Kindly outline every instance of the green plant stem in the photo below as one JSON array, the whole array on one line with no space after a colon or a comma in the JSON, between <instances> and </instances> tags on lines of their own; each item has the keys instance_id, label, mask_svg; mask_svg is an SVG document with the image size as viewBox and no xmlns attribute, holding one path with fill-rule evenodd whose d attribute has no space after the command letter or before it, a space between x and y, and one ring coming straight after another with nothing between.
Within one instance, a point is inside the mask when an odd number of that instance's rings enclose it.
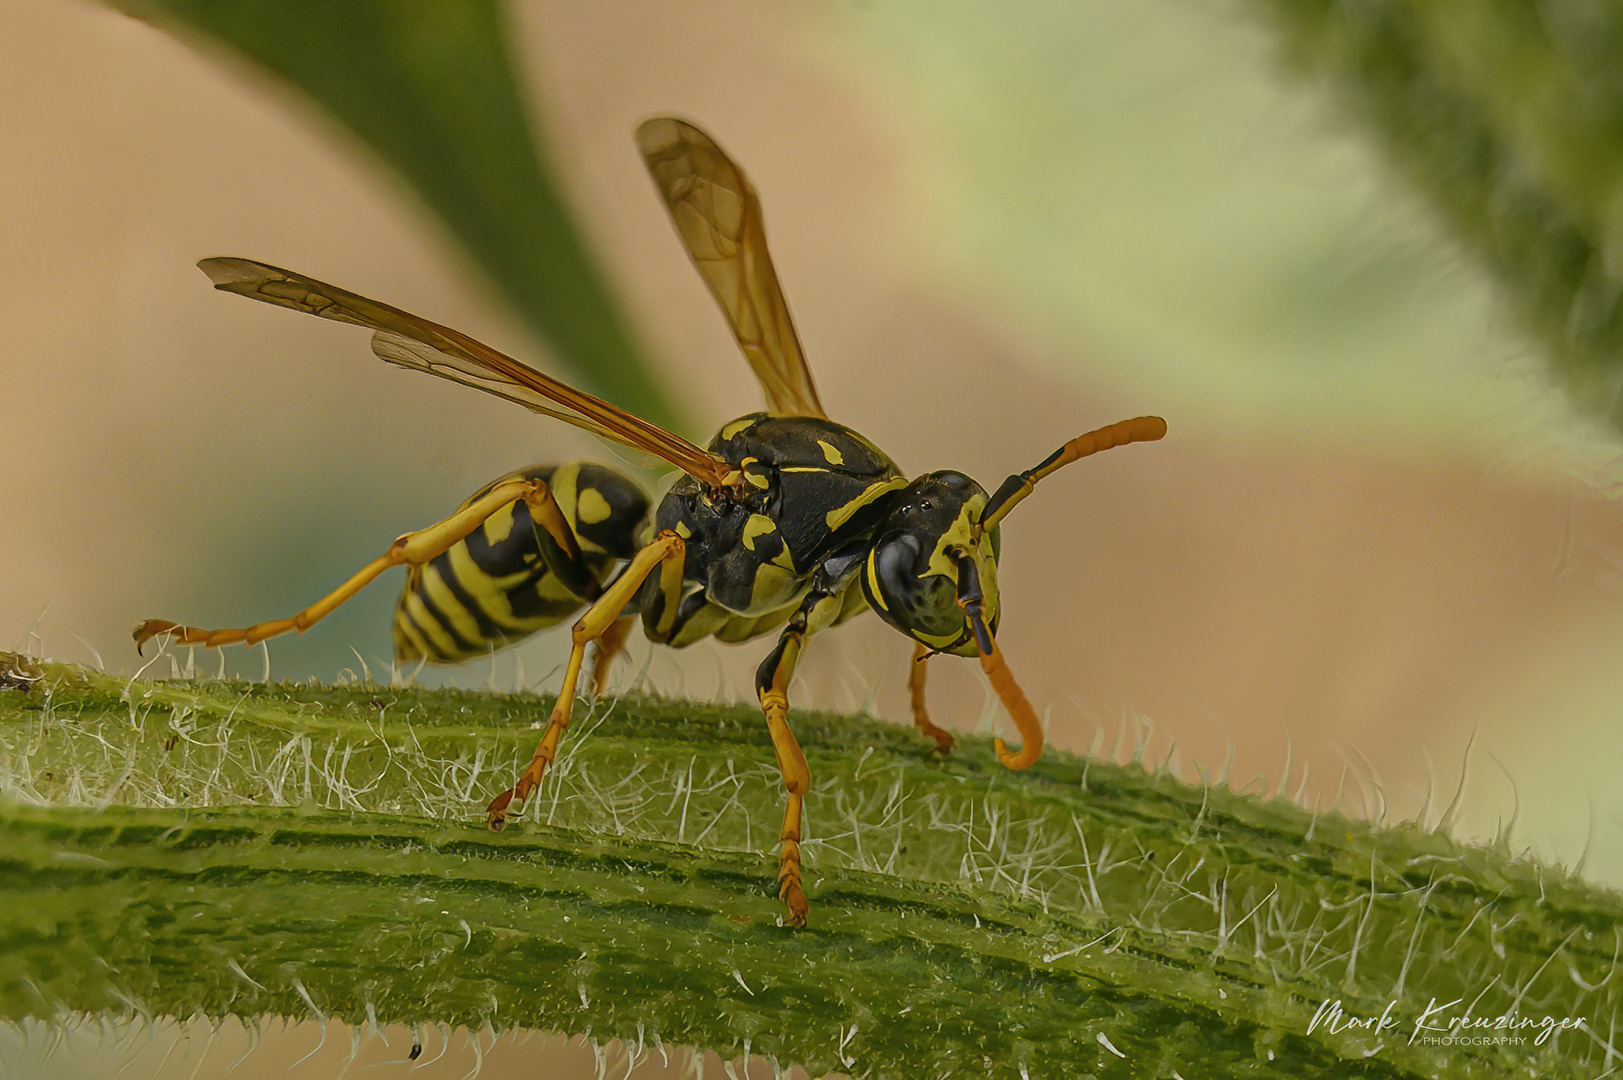
<instances>
[{"instance_id":1,"label":"green plant stem","mask_svg":"<svg viewBox=\"0 0 1623 1080\"><path fill-rule=\"evenodd\" d=\"M754 709L629 697L578 721L525 826L490 834L478 812L528 755L544 697L394 688L135 682L61 666L21 667L0 703L0 907L0 1017L132 1011L165 1016L287 1016L550 1029L768 1055L783 1063L861 1075L1198 1076L1591 1076L1602 1071L1619 991L1608 978L1618 956L1620 899L1552 869L1412 826L1392 830L1143 769L1051 753L1024 774L1001 769L984 740L967 739L943 762L911 730L858 717L803 712L794 718L814 774L806 849L812 924L803 932L782 926L771 883L780 794L768 739ZM1475 1016L1580 1017L1587 1027L1523 1046L1409 1046L1411 1022L1428 1004L1464 997ZM1307 1029L1322 1002L1365 1017L1394 1005L1395 1031Z\"/></svg>"}]
</instances>

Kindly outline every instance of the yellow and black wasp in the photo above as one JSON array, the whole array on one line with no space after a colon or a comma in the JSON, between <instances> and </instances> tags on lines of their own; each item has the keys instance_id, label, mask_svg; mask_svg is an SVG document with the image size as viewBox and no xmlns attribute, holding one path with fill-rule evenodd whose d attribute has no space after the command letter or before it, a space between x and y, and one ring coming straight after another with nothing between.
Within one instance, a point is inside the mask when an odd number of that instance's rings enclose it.
<instances>
[{"instance_id":1,"label":"yellow and black wasp","mask_svg":"<svg viewBox=\"0 0 1623 1080\"><path fill-rule=\"evenodd\" d=\"M200 263L219 289L373 330L372 350L387 362L472 386L669 462L683 474L654 508L634 482L606 466L584 463L521 470L489 483L443 521L403 537L329 596L294 616L238 630L202 630L150 619L134 632L139 645L160 633L210 647L308 629L392 565L410 569L393 625L397 658L450 662L481 654L586 610L574 624L571 653L556 705L533 759L512 787L489 803L488 822L497 830L538 787L568 727L587 645L596 642L596 686L635 615L652 642L681 647L709 636L736 643L776 631L778 641L757 671L757 690L787 794L777 877L790 922L803 926L809 909L801 885L801 816L810 773L789 724L788 685L807 638L868 608L916 643L909 681L916 725L946 753L953 737L930 722L924 703L925 661L938 653L977 657L1023 738L1018 753L996 741L998 758L1010 768L1026 768L1041 755L1043 730L998 649L1000 522L1045 476L1082 457L1130 442L1160 439L1167 427L1158 416L1123 421L1074 438L1037 466L1011 476L991 495L962 472L937 471L909 480L882 450L824 413L766 248L760 202L742 171L705 132L678 118L655 118L638 127L637 143L692 260L716 298L765 393L767 410L728 422L705 450L589 394L573 389L454 330L305 276L243 259L217 258Z\"/></svg>"}]
</instances>

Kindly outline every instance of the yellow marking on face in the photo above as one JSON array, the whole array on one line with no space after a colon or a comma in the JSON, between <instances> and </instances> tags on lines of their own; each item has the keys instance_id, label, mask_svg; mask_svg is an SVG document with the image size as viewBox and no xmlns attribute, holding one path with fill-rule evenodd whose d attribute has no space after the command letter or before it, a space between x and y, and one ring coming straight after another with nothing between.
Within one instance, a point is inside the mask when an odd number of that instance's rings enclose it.
<instances>
[{"instance_id":1,"label":"yellow marking on face","mask_svg":"<svg viewBox=\"0 0 1623 1080\"><path fill-rule=\"evenodd\" d=\"M605 520L612 514L612 507L600 492L591 487L579 492L577 499L576 520L585 524L595 524Z\"/></svg>"},{"instance_id":2,"label":"yellow marking on face","mask_svg":"<svg viewBox=\"0 0 1623 1080\"><path fill-rule=\"evenodd\" d=\"M492 545L499 544L508 539L512 531L514 520L514 504L508 504L498 510L485 520L483 527L485 537L488 543Z\"/></svg>"},{"instance_id":3,"label":"yellow marking on face","mask_svg":"<svg viewBox=\"0 0 1623 1080\"><path fill-rule=\"evenodd\" d=\"M987 501L985 496L977 494L966 500L952 526L939 539L920 578L932 575L941 575L956 583L958 579L957 565L948 552L952 547L973 553L980 582L984 615L989 625L999 612L999 591L996 562L992 556L992 545L986 536L975 539L974 532Z\"/></svg>"},{"instance_id":4,"label":"yellow marking on face","mask_svg":"<svg viewBox=\"0 0 1623 1080\"><path fill-rule=\"evenodd\" d=\"M674 530L678 536L685 540L691 538L691 531L685 522L679 521L675 525Z\"/></svg>"},{"instance_id":5,"label":"yellow marking on face","mask_svg":"<svg viewBox=\"0 0 1623 1080\"><path fill-rule=\"evenodd\" d=\"M959 634L933 635L912 629L911 634L918 640L933 649L944 649L959 638Z\"/></svg>"},{"instance_id":6,"label":"yellow marking on face","mask_svg":"<svg viewBox=\"0 0 1623 1080\"><path fill-rule=\"evenodd\" d=\"M745 524L742 534L742 542L747 550L754 551L756 539L761 536L776 531L776 526L772 519L764 515L758 514L752 514Z\"/></svg>"},{"instance_id":7,"label":"yellow marking on face","mask_svg":"<svg viewBox=\"0 0 1623 1080\"><path fill-rule=\"evenodd\" d=\"M756 422L756 418L750 417L745 417L729 423L721 429L719 437L723 440L730 440L749 428Z\"/></svg>"},{"instance_id":8,"label":"yellow marking on face","mask_svg":"<svg viewBox=\"0 0 1623 1080\"><path fill-rule=\"evenodd\" d=\"M943 575L956 582L957 570L955 562L947 553L949 548L959 548L967 551L977 547L973 542L973 524L978 522L986 501L985 497L977 494L969 498L962 506L954 522L939 538L924 570L917 576Z\"/></svg>"},{"instance_id":9,"label":"yellow marking on face","mask_svg":"<svg viewBox=\"0 0 1623 1080\"><path fill-rule=\"evenodd\" d=\"M825 458L830 464L838 466L844 463L843 456L837 448L825 441L821 440L817 440L818 444L822 450Z\"/></svg>"},{"instance_id":10,"label":"yellow marking on face","mask_svg":"<svg viewBox=\"0 0 1623 1080\"><path fill-rule=\"evenodd\" d=\"M866 572L869 586L874 598L878 603L881 609L886 611L890 610L884 596L877 578L875 554L871 551L866 561Z\"/></svg>"},{"instance_id":11,"label":"yellow marking on face","mask_svg":"<svg viewBox=\"0 0 1623 1080\"><path fill-rule=\"evenodd\" d=\"M828 527L831 531L838 529L860 510L887 494L907 486L908 481L900 476L887 480L877 481L869 486L861 493L849 502L827 514L825 520Z\"/></svg>"}]
</instances>

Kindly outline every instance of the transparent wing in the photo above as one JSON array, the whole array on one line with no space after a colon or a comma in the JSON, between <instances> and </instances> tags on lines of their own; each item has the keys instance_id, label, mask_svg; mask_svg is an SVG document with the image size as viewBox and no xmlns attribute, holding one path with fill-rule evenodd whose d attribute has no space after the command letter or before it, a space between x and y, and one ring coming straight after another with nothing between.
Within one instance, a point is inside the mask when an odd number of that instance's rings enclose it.
<instances>
[{"instance_id":1,"label":"transparent wing","mask_svg":"<svg viewBox=\"0 0 1623 1080\"><path fill-rule=\"evenodd\" d=\"M713 486L738 484L738 473L723 459L658 426L545 375L461 333L406 312L294 272L240 258L210 258L198 264L219 289L314 315L375 330L372 350L385 361L470 386L566 422L622 445L655 455Z\"/></svg>"},{"instance_id":2,"label":"transparent wing","mask_svg":"<svg viewBox=\"0 0 1623 1080\"><path fill-rule=\"evenodd\" d=\"M741 348L763 388L770 412L780 415L825 416L767 249L760 201L744 173L706 133L683 120L663 117L648 120L637 128L636 141L688 253L722 309Z\"/></svg>"}]
</instances>

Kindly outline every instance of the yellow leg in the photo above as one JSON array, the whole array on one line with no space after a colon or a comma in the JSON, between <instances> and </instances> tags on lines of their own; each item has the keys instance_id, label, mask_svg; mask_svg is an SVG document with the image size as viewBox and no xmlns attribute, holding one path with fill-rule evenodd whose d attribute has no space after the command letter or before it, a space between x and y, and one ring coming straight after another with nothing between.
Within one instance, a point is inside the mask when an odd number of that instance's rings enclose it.
<instances>
[{"instance_id":1,"label":"yellow leg","mask_svg":"<svg viewBox=\"0 0 1623 1080\"><path fill-rule=\"evenodd\" d=\"M791 789L787 795L785 811L780 837L779 896L787 908L790 925L802 927L806 925L809 914L809 907L802 890L800 846L803 794ZM792 733L788 740L794 744Z\"/></svg>"},{"instance_id":2,"label":"yellow leg","mask_svg":"<svg viewBox=\"0 0 1623 1080\"><path fill-rule=\"evenodd\" d=\"M787 802L780 837L779 895L786 905L790 923L798 927L806 924L809 909L802 887L800 844L803 797L810 787L809 770L803 753L787 721L788 707L787 688L792 677L804 639L804 632L796 629L793 621L780 638L778 646L762 665L757 676L758 693L787 795Z\"/></svg>"},{"instance_id":3,"label":"yellow leg","mask_svg":"<svg viewBox=\"0 0 1623 1080\"><path fill-rule=\"evenodd\" d=\"M931 653L923 643L916 643L908 680L912 712L915 724L920 733L936 742L938 751L943 754L950 754L954 747L954 738L951 733L935 725L929 717L926 706L926 666Z\"/></svg>"},{"instance_id":4,"label":"yellow leg","mask_svg":"<svg viewBox=\"0 0 1623 1080\"><path fill-rule=\"evenodd\" d=\"M661 588L667 592L667 611L674 614L675 604L671 594L679 596L686 544L675 532L665 531L640 550L621 575L573 626L572 648L563 683L543 737L531 760L513 787L497 796L487 807L487 820L491 828L500 831L512 814L511 805L516 801L521 804L537 789L545 771L555 758L559 741L570 721L574 697L587 645L605 636L615 625L623 610L656 567L661 568Z\"/></svg>"},{"instance_id":5,"label":"yellow leg","mask_svg":"<svg viewBox=\"0 0 1623 1080\"><path fill-rule=\"evenodd\" d=\"M998 758L1006 767L1017 770L1028 768L1040 758L1044 743L1044 735L1038 717L1016 681L994 640L990 651L981 651L980 659L983 670L1015 723L1022 737L1022 745L1019 751L1010 751L1001 737L994 740L994 748Z\"/></svg>"},{"instance_id":6,"label":"yellow leg","mask_svg":"<svg viewBox=\"0 0 1623 1080\"><path fill-rule=\"evenodd\" d=\"M1020 751L1010 751L1001 737L994 740L996 755L1003 764L1012 769L1024 769L1035 763L1042 753L1044 737L1040 722L1009 668L983 616L980 586L974 561L965 555L959 557L958 603L969 622L982 668L1021 734L1022 744Z\"/></svg>"},{"instance_id":7,"label":"yellow leg","mask_svg":"<svg viewBox=\"0 0 1623 1080\"><path fill-rule=\"evenodd\" d=\"M616 620L598 639L593 662L593 696L602 696L606 689L613 661L624 650L625 642L630 632L634 618L626 617Z\"/></svg>"},{"instance_id":8,"label":"yellow leg","mask_svg":"<svg viewBox=\"0 0 1623 1080\"><path fill-rule=\"evenodd\" d=\"M493 513L516 501L525 501L533 517L568 551L578 552L572 533L543 481L515 478L501 482L450 517L424 529L400 536L385 554L376 559L327 596L291 617L260 623L246 628L210 630L185 626L165 620L146 620L133 633L139 651L147 641L161 634L173 634L178 642L212 647L238 643L251 645L265 639L294 631L301 632L320 621L388 569L399 565L420 566L442 554L482 525Z\"/></svg>"}]
</instances>

